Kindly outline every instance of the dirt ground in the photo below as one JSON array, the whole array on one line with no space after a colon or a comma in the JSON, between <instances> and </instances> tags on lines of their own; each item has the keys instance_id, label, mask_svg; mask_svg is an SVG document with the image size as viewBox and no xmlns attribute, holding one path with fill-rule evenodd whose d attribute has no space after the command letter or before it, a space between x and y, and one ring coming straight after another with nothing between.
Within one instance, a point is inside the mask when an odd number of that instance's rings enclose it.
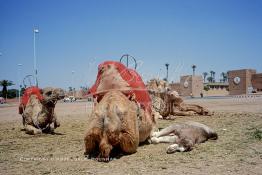
<instances>
[{"instance_id":1,"label":"dirt ground","mask_svg":"<svg viewBox=\"0 0 262 175\"><path fill-rule=\"evenodd\" d=\"M227 98L223 99L191 99L185 101L188 103L200 104L216 112L213 116L178 117L172 121L158 120L158 127L165 127L176 122L192 120L201 122L206 124L217 131L219 138L217 141L211 141L198 145L190 152L170 154L166 154L166 149L169 144L147 145L143 145L139 147L136 153L113 160L108 163L99 162L84 158L84 144L83 139L88 123L86 122L90 112L90 106L87 102L65 103L58 103L56 109L58 116L61 121L61 127L57 129L55 135L46 135L34 136L28 135L21 131L22 127L21 117L17 113L17 104L4 105L0 106L0 174L107 174L190 174L262 174L262 141L256 138L255 131L262 130L262 98L245 98L241 99L233 98Z\"/></svg>"}]
</instances>

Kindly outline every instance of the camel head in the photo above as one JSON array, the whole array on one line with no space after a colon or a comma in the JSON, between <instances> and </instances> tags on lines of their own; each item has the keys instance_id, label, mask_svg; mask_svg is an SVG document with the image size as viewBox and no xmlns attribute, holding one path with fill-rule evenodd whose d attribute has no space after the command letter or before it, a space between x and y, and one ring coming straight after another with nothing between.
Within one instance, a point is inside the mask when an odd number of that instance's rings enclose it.
<instances>
[{"instance_id":1,"label":"camel head","mask_svg":"<svg viewBox=\"0 0 262 175\"><path fill-rule=\"evenodd\" d=\"M166 91L169 85L167 84L169 83L163 80L157 79L152 79L148 82L147 87L149 91L149 92L156 91L161 93Z\"/></svg>"},{"instance_id":2,"label":"camel head","mask_svg":"<svg viewBox=\"0 0 262 175\"><path fill-rule=\"evenodd\" d=\"M173 102L178 105L182 103L183 101L181 97L179 95L177 91L171 90L167 92L167 94L169 98L170 101Z\"/></svg>"},{"instance_id":3,"label":"camel head","mask_svg":"<svg viewBox=\"0 0 262 175\"><path fill-rule=\"evenodd\" d=\"M202 107L202 115L211 116L215 113L214 112L209 110L206 108Z\"/></svg>"},{"instance_id":4,"label":"camel head","mask_svg":"<svg viewBox=\"0 0 262 175\"><path fill-rule=\"evenodd\" d=\"M65 95L64 91L60 88L57 88L47 87L43 89L42 88L42 92L43 98L42 103L50 107L54 107L57 101L64 98L65 96Z\"/></svg>"},{"instance_id":5,"label":"camel head","mask_svg":"<svg viewBox=\"0 0 262 175\"><path fill-rule=\"evenodd\" d=\"M119 71L116 65L112 64L107 64L99 66L99 73L101 76L100 83L98 86L97 91L100 92L106 91L112 89L122 89L120 90L126 89L130 89L129 84L122 78L121 74L125 74L127 72L119 72Z\"/></svg>"}]
</instances>

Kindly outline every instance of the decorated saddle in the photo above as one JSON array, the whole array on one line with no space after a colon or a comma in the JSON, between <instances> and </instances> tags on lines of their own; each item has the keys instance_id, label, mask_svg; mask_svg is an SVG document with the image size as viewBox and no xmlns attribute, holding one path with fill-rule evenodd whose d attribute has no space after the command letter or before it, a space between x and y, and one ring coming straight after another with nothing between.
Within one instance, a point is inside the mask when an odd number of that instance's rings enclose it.
<instances>
[{"instance_id":1,"label":"decorated saddle","mask_svg":"<svg viewBox=\"0 0 262 175\"><path fill-rule=\"evenodd\" d=\"M39 100L41 101L43 98L42 94L41 93L41 89L35 86L31 86L31 87L26 88L22 97L21 104L20 102L19 109L19 114L22 114L24 109L26 106L28 102L31 95L36 95Z\"/></svg>"},{"instance_id":2,"label":"decorated saddle","mask_svg":"<svg viewBox=\"0 0 262 175\"><path fill-rule=\"evenodd\" d=\"M105 93L110 90L119 90L129 97L134 97L134 100L140 104L142 108L150 113L151 113L151 99L148 92L146 87L140 75L133 69L127 68L126 66L119 62L113 61L108 61L101 63L98 67L98 72L95 84L89 89L88 94L88 95L92 95L99 102L102 98Z\"/></svg>"}]
</instances>

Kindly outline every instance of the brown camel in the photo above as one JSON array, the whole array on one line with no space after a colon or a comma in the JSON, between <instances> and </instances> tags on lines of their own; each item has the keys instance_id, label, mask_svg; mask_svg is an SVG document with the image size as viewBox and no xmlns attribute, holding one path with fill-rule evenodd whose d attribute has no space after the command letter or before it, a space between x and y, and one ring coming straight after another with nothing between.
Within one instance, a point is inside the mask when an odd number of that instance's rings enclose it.
<instances>
[{"instance_id":1,"label":"brown camel","mask_svg":"<svg viewBox=\"0 0 262 175\"><path fill-rule=\"evenodd\" d=\"M119 154L119 151L126 154L130 154L136 152L139 143L145 142L150 137L155 126L155 120L151 112L151 101L146 88L139 75L133 70L127 69L125 66L118 62L109 61L99 65L98 75L96 82L89 92L97 101L88 122L88 128L85 137L85 155L92 157L99 157L101 161L108 161L116 149Z\"/></svg>"},{"instance_id":2,"label":"brown camel","mask_svg":"<svg viewBox=\"0 0 262 175\"><path fill-rule=\"evenodd\" d=\"M152 101L152 105L154 113L160 118L165 118L163 119L171 118L172 120L172 116L190 116L198 114L199 115L212 115L212 113L207 109L201 106L193 104L187 104L183 102L183 100L176 91L170 89L168 85L168 83L163 80L152 79L148 84L147 87L151 96Z\"/></svg>"},{"instance_id":3,"label":"brown camel","mask_svg":"<svg viewBox=\"0 0 262 175\"><path fill-rule=\"evenodd\" d=\"M41 95L40 99L37 94L30 94L30 91L29 93L26 105L25 105L21 103L19 107L19 110L23 118L23 123L25 131L28 134L32 134L32 135L44 133L49 133L54 131L54 129L60 126L60 124L54 111L55 106L57 101L63 98L64 98L64 92L61 88L56 88L48 87L41 90L40 91Z\"/></svg>"}]
</instances>

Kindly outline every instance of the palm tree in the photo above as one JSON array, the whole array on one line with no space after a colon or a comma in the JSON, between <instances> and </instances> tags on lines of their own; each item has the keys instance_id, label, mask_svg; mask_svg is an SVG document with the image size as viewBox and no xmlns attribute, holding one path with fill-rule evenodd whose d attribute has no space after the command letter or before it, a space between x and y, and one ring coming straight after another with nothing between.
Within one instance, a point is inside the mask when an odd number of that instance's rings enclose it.
<instances>
[{"instance_id":1,"label":"palm tree","mask_svg":"<svg viewBox=\"0 0 262 175\"><path fill-rule=\"evenodd\" d=\"M206 82L206 78L208 74L207 72L203 72L204 82L205 83Z\"/></svg>"},{"instance_id":2,"label":"palm tree","mask_svg":"<svg viewBox=\"0 0 262 175\"><path fill-rule=\"evenodd\" d=\"M3 97L6 98L7 98L7 94L8 90L7 92L7 87L10 86L14 85L12 81L7 80L3 80L1 81L0 82L0 86L2 86L3 87L2 92Z\"/></svg>"},{"instance_id":3,"label":"palm tree","mask_svg":"<svg viewBox=\"0 0 262 175\"><path fill-rule=\"evenodd\" d=\"M212 82L213 80L214 79L210 76L211 77L207 77L207 81L209 82Z\"/></svg>"},{"instance_id":4,"label":"palm tree","mask_svg":"<svg viewBox=\"0 0 262 175\"><path fill-rule=\"evenodd\" d=\"M213 70L213 82L215 82L215 72Z\"/></svg>"},{"instance_id":5,"label":"palm tree","mask_svg":"<svg viewBox=\"0 0 262 175\"><path fill-rule=\"evenodd\" d=\"M193 77L195 74L196 64L195 66L193 63L192 67L193 71Z\"/></svg>"},{"instance_id":6,"label":"palm tree","mask_svg":"<svg viewBox=\"0 0 262 175\"><path fill-rule=\"evenodd\" d=\"M166 81L168 81L168 71L169 63L167 63L165 64L167 72L166 77Z\"/></svg>"},{"instance_id":7,"label":"palm tree","mask_svg":"<svg viewBox=\"0 0 262 175\"><path fill-rule=\"evenodd\" d=\"M215 72L211 70L210 72L212 80L212 82L215 82Z\"/></svg>"},{"instance_id":8,"label":"palm tree","mask_svg":"<svg viewBox=\"0 0 262 175\"><path fill-rule=\"evenodd\" d=\"M228 78L226 73L224 72L221 73L222 81L225 83L227 81L227 77Z\"/></svg>"}]
</instances>

